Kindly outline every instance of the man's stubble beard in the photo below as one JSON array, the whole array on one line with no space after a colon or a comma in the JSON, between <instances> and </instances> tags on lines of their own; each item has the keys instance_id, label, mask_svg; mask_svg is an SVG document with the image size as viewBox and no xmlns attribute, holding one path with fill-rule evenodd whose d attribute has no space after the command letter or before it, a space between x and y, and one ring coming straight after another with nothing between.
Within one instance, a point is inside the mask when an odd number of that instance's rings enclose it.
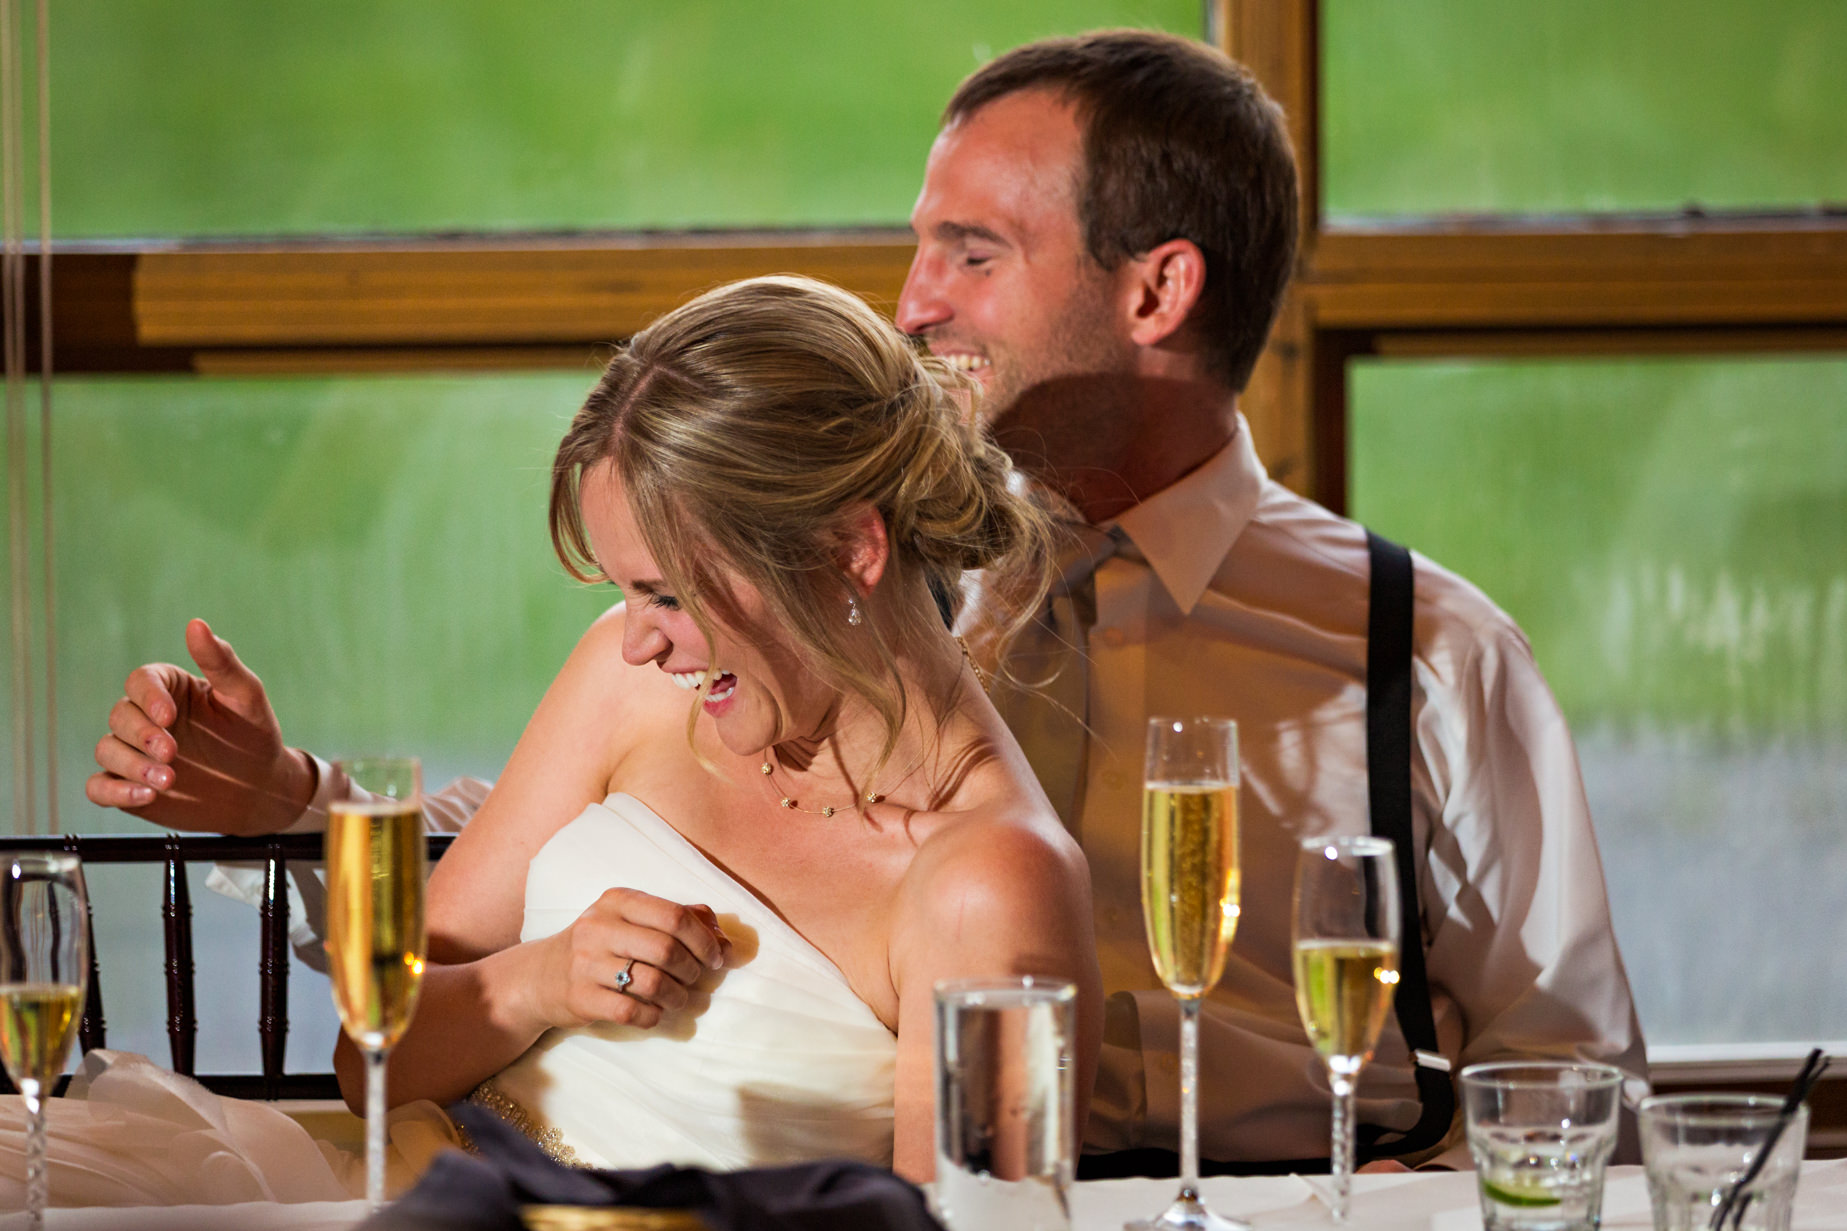
<instances>
[{"instance_id":1,"label":"man's stubble beard","mask_svg":"<svg viewBox=\"0 0 1847 1231\"><path fill-rule=\"evenodd\" d=\"M1044 480L1079 471L1116 469L1135 430L1135 417L1124 399L1132 387L1136 347L1117 332L1106 305L1102 274L1070 295L1052 322L1045 348L1035 355L1016 355L994 368L994 379L981 398L980 415L989 432L1026 472Z\"/></svg>"}]
</instances>

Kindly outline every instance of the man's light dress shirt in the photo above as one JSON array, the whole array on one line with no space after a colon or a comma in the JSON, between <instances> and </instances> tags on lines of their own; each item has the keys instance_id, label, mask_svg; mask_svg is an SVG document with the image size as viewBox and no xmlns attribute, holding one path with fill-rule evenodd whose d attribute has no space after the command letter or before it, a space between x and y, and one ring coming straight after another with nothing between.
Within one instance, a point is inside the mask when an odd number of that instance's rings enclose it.
<instances>
[{"instance_id":1,"label":"man's light dress shirt","mask_svg":"<svg viewBox=\"0 0 1847 1231\"><path fill-rule=\"evenodd\" d=\"M1241 419L1234 440L1201 467L1117 519L1130 544L1096 573L1097 620L1089 639L1091 740L1079 837L1091 867L1106 1008L1106 1045L1086 1141L1089 1149L1178 1148L1177 1004L1157 979L1146 944L1140 902L1141 760L1149 715L1223 714L1239 723L1242 908L1226 974L1201 1011L1201 1152L1208 1159L1251 1160L1326 1157L1330 1109L1327 1076L1297 1017L1291 970L1291 896L1299 837L1369 832L1365 677L1370 566L1364 530L1268 480ZM1413 806L1420 903L1439 1044L1454 1066L1504 1056L1577 1057L1612 1062L1638 1077L1644 1073L1643 1042L1610 920L1602 869L1568 728L1517 626L1471 584L1417 556L1413 682ZM1360 1085L1360 1121L1408 1129L1420 1111L1407 1050L1393 1019ZM1467 1159L1454 1140L1443 1161Z\"/></svg>"}]
</instances>

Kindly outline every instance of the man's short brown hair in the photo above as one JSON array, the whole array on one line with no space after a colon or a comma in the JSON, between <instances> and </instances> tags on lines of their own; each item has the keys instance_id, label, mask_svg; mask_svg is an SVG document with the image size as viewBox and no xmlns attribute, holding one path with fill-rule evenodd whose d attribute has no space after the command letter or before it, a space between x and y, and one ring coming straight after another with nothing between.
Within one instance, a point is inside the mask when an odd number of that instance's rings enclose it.
<instances>
[{"instance_id":1,"label":"man's short brown hair","mask_svg":"<svg viewBox=\"0 0 1847 1231\"><path fill-rule=\"evenodd\" d=\"M944 110L943 125L952 125L1004 96L1030 89L1048 89L1075 106L1083 132L1085 166L1078 194L1079 219L1089 253L1106 270L1172 239L1185 238L1201 248L1206 262L1205 287L1188 323L1196 329L1212 374L1241 392L1265 343L1293 264L1298 222L1296 167L1281 111L1244 68L1205 44L1171 35L1134 30L1109 30L1033 43L1003 54L964 80Z\"/></svg>"}]
</instances>

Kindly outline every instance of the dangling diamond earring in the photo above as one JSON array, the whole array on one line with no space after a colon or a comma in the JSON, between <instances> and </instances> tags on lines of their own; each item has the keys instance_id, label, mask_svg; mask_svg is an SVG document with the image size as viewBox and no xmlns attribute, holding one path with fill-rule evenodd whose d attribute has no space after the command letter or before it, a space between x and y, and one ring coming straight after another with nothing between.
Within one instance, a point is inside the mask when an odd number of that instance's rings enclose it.
<instances>
[{"instance_id":1,"label":"dangling diamond earring","mask_svg":"<svg viewBox=\"0 0 1847 1231\"><path fill-rule=\"evenodd\" d=\"M859 627L865 622L855 597L850 595L847 622L850 626Z\"/></svg>"}]
</instances>

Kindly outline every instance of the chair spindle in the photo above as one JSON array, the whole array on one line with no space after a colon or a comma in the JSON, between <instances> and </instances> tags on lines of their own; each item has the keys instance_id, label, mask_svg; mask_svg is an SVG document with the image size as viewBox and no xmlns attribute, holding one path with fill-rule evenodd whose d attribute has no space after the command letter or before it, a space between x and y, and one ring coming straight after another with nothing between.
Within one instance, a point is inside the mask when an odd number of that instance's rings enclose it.
<instances>
[{"instance_id":1,"label":"chair spindle","mask_svg":"<svg viewBox=\"0 0 1847 1231\"><path fill-rule=\"evenodd\" d=\"M197 1022L195 1008L195 969L192 940L192 915L187 871L177 837L169 836L162 909L170 1054L174 1071L189 1076L194 1075Z\"/></svg>"},{"instance_id":2,"label":"chair spindle","mask_svg":"<svg viewBox=\"0 0 1847 1231\"><path fill-rule=\"evenodd\" d=\"M88 946L88 978L83 1010L79 1023L79 1045L83 1053L106 1047L106 1025L95 938L93 902L86 893L85 903L87 932L91 942ZM74 835L65 835L64 849L83 858L83 839Z\"/></svg>"},{"instance_id":3,"label":"chair spindle","mask_svg":"<svg viewBox=\"0 0 1847 1231\"><path fill-rule=\"evenodd\" d=\"M272 1100L279 1097L279 1083L284 1071L285 1046L288 1029L288 950L289 914L286 861L281 842L271 841L268 846L263 898L261 906L260 1007L259 1029L265 1097Z\"/></svg>"}]
</instances>

